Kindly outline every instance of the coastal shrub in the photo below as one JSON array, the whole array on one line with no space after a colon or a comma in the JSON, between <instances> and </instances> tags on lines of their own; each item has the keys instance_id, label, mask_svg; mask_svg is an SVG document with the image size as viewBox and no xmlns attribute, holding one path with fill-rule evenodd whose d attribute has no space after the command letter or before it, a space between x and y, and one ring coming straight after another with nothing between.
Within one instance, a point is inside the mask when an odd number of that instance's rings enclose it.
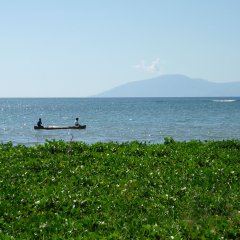
<instances>
[{"instance_id":1,"label":"coastal shrub","mask_svg":"<svg viewBox=\"0 0 240 240\"><path fill-rule=\"evenodd\" d=\"M240 140L176 142L172 139L165 139L164 144L153 144L134 141L122 143L96 143L91 145L81 142L47 141L45 144L28 147L20 145L14 147L12 143L0 144L0 239L236 239L240 238L240 195L239 190L240 168Z\"/></svg>"}]
</instances>

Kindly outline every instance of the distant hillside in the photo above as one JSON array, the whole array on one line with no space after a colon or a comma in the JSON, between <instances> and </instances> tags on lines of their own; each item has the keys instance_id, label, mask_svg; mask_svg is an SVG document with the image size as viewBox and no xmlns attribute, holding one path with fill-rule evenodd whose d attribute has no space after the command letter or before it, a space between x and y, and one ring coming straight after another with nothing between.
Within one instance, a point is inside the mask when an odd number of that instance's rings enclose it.
<instances>
[{"instance_id":1,"label":"distant hillside","mask_svg":"<svg viewBox=\"0 0 240 240\"><path fill-rule=\"evenodd\" d=\"M119 86L104 92L95 96L96 97L221 97L240 96L240 82L222 83L216 83L201 79L196 79L190 78L186 76L180 75L164 75L159 77L151 79L132 82Z\"/></svg>"}]
</instances>

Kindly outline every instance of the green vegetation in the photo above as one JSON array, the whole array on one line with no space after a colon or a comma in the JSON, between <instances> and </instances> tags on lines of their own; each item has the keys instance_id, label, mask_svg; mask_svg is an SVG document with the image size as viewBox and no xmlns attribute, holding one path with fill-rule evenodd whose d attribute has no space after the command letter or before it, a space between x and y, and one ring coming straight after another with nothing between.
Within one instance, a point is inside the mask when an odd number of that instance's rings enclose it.
<instances>
[{"instance_id":1,"label":"green vegetation","mask_svg":"<svg viewBox=\"0 0 240 240\"><path fill-rule=\"evenodd\" d=\"M202 141L179 142L166 138L164 144L153 144L136 142L122 143L98 143L90 145L80 142L47 141L44 145L37 145L32 147L20 146L14 146L10 143L0 145L0 239L240 239L240 233L240 140L235 140L200 142Z\"/></svg>"}]
</instances>

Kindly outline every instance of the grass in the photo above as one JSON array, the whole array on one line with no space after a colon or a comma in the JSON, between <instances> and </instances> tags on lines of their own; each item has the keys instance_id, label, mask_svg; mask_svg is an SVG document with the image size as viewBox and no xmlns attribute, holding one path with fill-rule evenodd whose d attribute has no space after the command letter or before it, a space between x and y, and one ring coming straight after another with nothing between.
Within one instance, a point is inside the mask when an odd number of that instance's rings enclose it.
<instances>
[{"instance_id":1,"label":"grass","mask_svg":"<svg viewBox=\"0 0 240 240\"><path fill-rule=\"evenodd\" d=\"M44 145L37 145L32 147L20 146L13 146L12 143L0 144L0 239L240 239L240 193L239 189L240 167L240 140L213 141L205 142L199 141L179 142L166 138L164 144L152 144L136 142L118 143L98 143L90 145L80 142L47 141Z\"/></svg>"}]
</instances>

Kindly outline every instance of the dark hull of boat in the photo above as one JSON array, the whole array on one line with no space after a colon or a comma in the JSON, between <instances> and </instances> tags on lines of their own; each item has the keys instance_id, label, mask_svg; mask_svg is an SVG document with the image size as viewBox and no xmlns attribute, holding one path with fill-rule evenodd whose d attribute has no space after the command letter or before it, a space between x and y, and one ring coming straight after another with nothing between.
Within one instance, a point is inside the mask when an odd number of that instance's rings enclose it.
<instances>
[{"instance_id":1,"label":"dark hull of boat","mask_svg":"<svg viewBox=\"0 0 240 240\"><path fill-rule=\"evenodd\" d=\"M78 126L65 126L67 127L61 126L54 126L42 127L34 126L34 129L37 130L53 130L68 129L86 129L86 125L80 125Z\"/></svg>"}]
</instances>

